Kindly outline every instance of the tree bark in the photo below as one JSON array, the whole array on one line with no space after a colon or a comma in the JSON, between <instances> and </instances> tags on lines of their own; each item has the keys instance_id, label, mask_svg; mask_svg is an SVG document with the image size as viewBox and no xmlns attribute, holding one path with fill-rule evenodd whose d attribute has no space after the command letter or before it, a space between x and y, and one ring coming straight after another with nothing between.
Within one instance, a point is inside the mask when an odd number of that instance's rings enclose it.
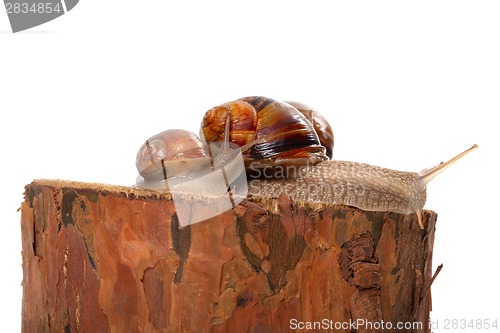
<instances>
[{"instance_id":1,"label":"tree bark","mask_svg":"<svg viewBox=\"0 0 500 333\"><path fill-rule=\"evenodd\" d=\"M294 202L285 194L276 199L259 200L248 198L231 210L203 222L180 228L174 205L169 195L141 189L71 182L38 180L27 186L21 209L23 279L22 332L39 332L380 332L429 332L430 292L433 247L436 217L434 212L424 211L425 230L420 229L416 216L382 212L369 212L346 206L323 206Z\"/></svg>"}]
</instances>

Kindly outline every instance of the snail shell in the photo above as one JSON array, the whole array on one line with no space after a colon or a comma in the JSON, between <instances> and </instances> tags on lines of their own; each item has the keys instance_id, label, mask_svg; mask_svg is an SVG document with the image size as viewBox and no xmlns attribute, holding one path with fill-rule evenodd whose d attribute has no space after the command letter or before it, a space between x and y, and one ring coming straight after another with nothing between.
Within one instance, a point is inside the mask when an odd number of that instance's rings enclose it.
<instances>
[{"instance_id":1,"label":"snail shell","mask_svg":"<svg viewBox=\"0 0 500 333\"><path fill-rule=\"evenodd\" d=\"M243 152L246 165L256 169L281 165L304 165L308 163L315 163L328 159L325 147L321 145L319 138L310 121L294 107L289 104L264 97L253 96L244 98L217 106L207 111L203 119L200 132L207 142L226 141L224 132L230 133L227 141L242 146L250 144L250 148ZM228 119L230 123L227 132L226 127Z\"/></svg>"},{"instance_id":2,"label":"snail shell","mask_svg":"<svg viewBox=\"0 0 500 333\"><path fill-rule=\"evenodd\" d=\"M326 148L326 154L331 160L333 155L334 140L334 136L332 128L326 118L318 111L305 104L299 102L293 101L285 101L294 107L303 114L312 123L315 130L319 138L321 145Z\"/></svg>"},{"instance_id":3,"label":"snail shell","mask_svg":"<svg viewBox=\"0 0 500 333\"><path fill-rule=\"evenodd\" d=\"M136 166L139 173L144 179L145 182L157 182L172 177L186 177L191 178L210 169L211 161L206 145L193 133L180 129L169 129L153 136L146 141L140 148L136 157Z\"/></svg>"}]
</instances>

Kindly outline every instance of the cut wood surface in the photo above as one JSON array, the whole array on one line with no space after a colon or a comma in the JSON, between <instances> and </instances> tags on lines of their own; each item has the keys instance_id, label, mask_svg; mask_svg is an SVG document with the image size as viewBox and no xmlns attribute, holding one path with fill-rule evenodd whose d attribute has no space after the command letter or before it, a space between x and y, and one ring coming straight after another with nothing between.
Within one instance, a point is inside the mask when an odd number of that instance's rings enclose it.
<instances>
[{"instance_id":1,"label":"cut wood surface","mask_svg":"<svg viewBox=\"0 0 500 333\"><path fill-rule=\"evenodd\" d=\"M169 195L147 190L105 185L59 181L37 180L27 186L21 209L23 280L22 331L26 333L45 332L321 332L428 332L432 259L436 213L424 210L425 229L420 229L416 216L382 212L368 212L346 206L320 206L294 202L286 195L267 199L248 198L231 210L203 222L180 229L175 208Z\"/></svg>"}]
</instances>

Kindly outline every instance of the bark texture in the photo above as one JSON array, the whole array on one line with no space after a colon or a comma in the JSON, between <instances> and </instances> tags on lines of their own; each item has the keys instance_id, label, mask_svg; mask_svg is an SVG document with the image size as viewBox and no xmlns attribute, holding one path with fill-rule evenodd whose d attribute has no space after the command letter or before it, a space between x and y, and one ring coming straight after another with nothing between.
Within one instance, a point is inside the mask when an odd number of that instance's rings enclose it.
<instances>
[{"instance_id":1,"label":"bark texture","mask_svg":"<svg viewBox=\"0 0 500 333\"><path fill-rule=\"evenodd\" d=\"M276 199L259 200L248 198L232 210L203 222L180 229L172 200L167 194L116 186L40 180L26 186L21 218L23 249L23 332L260 332L428 332L432 259L436 213L424 210L425 230L420 230L416 216L382 212L368 212L345 206L316 206L291 201L285 194ZM396 328L399 322L413 327Z\"/></svg>"}]
</instances>

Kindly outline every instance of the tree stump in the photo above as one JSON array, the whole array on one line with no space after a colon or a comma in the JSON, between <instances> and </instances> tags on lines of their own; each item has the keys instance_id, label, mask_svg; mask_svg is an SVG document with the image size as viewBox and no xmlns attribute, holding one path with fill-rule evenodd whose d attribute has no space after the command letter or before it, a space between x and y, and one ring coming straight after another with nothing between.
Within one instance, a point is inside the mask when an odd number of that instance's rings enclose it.
<instances>
[{"instance_id":1,"label":"tree stump","mask_svg":"<svg viewBox=\"0 0 500 333\"><path fill-rule=\"evenodd\" d=\"M317 206L291 201L287 195L266 199L247 198L233 209L206 221L180 229L171 196L153 191L123 187L71 182L39 180L26 186L25 199L21 208L23 279L22 332L310 332L429 332L430 292L433 247L436 217L434 212L424 211L425 230L420 229L416 216L382 212L369 212L346 206Z\"/></svg>"}]
</instances>

